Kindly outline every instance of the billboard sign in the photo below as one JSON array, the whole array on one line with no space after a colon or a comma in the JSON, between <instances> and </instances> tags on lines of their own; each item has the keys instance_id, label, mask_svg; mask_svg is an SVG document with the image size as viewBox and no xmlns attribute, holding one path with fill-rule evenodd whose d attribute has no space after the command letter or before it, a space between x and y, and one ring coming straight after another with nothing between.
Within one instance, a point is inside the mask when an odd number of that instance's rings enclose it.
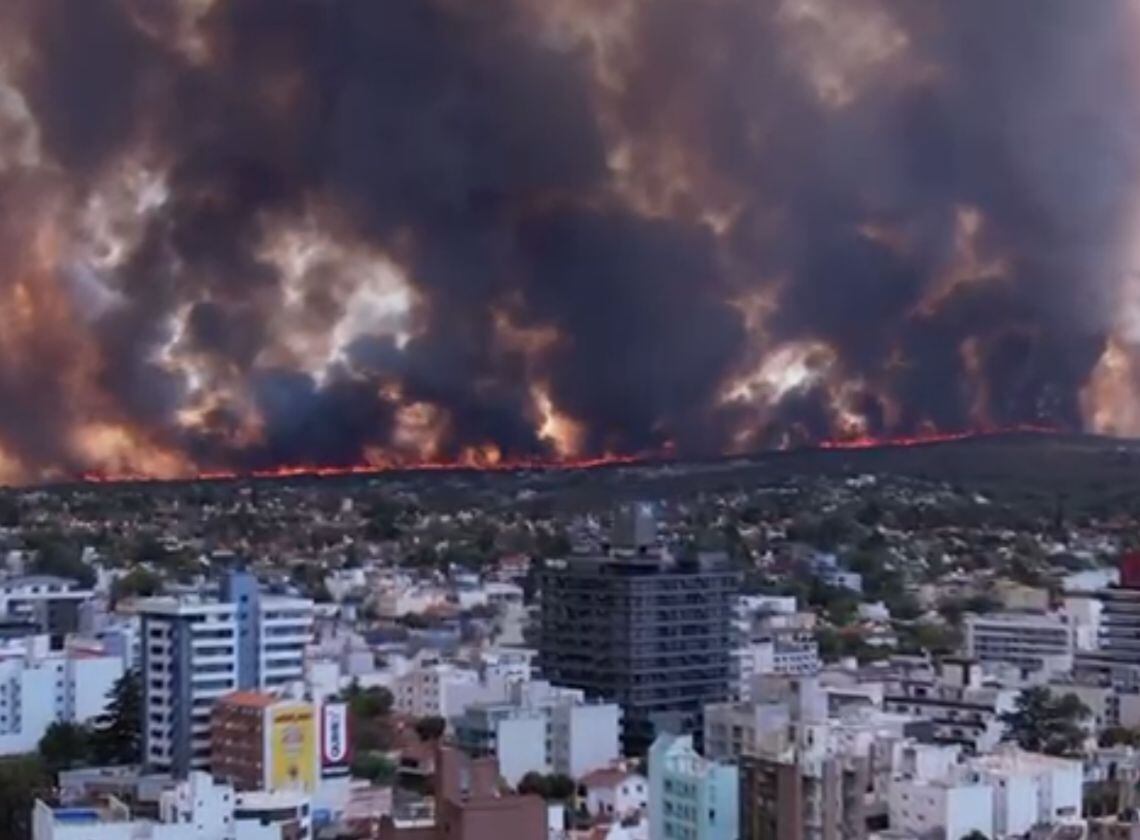
<instances>
[{"instance_id":1,"label":"billboard sign","mask_svg":"<svg viewBox=\"0 0 1140 840\"><path fill-rule=\"evenodd\" d=\"M302 790L311 792L316 787L316 738L314 713L311 705L298 703L275 706L271 711L270 729L271 757L271 790Z\"/></svg>"},{"instance_id":2,"label":"billboard sign","mask_svg":"<svg viewBox=\"0 0 1140 840\"><path fill-rule=\"evenodd\" d=\"M340 702L329 702L322 707L322 730L321 745L322 767L325 775L336 775L338 771L346 772L350 761L349 716L347 704Z\"/></svg>"}]
</instances>

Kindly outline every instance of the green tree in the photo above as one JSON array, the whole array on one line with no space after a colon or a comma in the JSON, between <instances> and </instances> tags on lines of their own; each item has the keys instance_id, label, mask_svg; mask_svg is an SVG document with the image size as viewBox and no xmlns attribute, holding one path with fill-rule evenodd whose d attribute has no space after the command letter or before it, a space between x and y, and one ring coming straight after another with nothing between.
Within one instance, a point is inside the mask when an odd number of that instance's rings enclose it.
<instances>
[{"instance_id":1,"label":"green tree","mask_svg":"<svg viewBox=\"0 0 1140 840\"><path fill-rule=\"evenodd\" d=\"M107 709L98 719L91 739L95 761L100 764L115 765L138 764L142 758L142 742L143 704L141 675L136 669L125 673L114 685L108 695Z\"/></svg>"},{"instance_id":2,"label":"green tree","mask_svg":"<svg viewBox=\"0 0 1140 840\"><path fill-rule=\"evenodd\" d=\"M525 774L519 782L517 786L517 792L521 795L535 795L545 799L547 794L546 781L546 777L542 774L536 771L532 771Z\"/></svg>"},{"instance_id":3,"label":"green tree","mask_svg":"<svg viewBox=\"0 0 1140 840\"><path fill-rule=\"evenodd\" d=\"M31 820L35 800L50 794L51 780L41 760L35 754L0 759L0 836L8 840L30 840L32 833Z\"/></svg>"},{"instance_id":4,"label":"green tree","mask_svg":"<svg viewBox=\"0 0 1140 840\"><path fill-rule=\"evenodd\" d=\"M142 567L136 567L125 575L116 579L113 583L111 589L111 600L116 603L124 599L135 597L149 597L158 594L162 589L162 578L154 572Z\"/></svg>"},{"instance_id":5,"label":"green tree","mask_svg":"<svg viewBox=\"0 0 1140 840\"><path fill-rule=\"evenodd\" d=\"M92 588L97 580L94 570L81 559L82 550L75 541L57 533L49 533L35 536L29 540L29 546L37 552L31 570L34 574L52 575L76 580L83 588Z\"/></svg>"},{"instance_id":6,"label":"green tree","mask_svg":"<svg viewBox=\"0 0 1140 840\"><path fill-rule=\"evenodd\" d=\"M548 801L558 801L563 802L571 800L574 796L576 788L574 780L564 774L555 774L545 775L535 771L531 771L524 775L517 785L517 792L524 795L528 794L537 795Z\"/></svg>"},{"instance_id":7,"label":"green tree","mask_svg":"<svg viewBox=\"0 0 1140 840\"><path fill-rule=\"evenodd\" d=\"M358 716L371 718L388 715L392 709L394 698L390 691L381 687L363 689L355 682L348 690L346 698L350 708L350 712Z\"/></svg>"},{"instance_id":8,"label":"green tree","mask_svg":"<svg viewBox=\"0 0 1140 840\"><path fill-rule=\"evenodd\" d=\"M1054 755L1071 755L1080 752L1086 736L1083 723L1092 713L1074 694L1054 696L1047 687L1037 686L1023 690L1017 698L1015 710L1001 714L1001 722L1006 726L1005 739L1015 741L1022 749Z\"/></svg>"},{"instance_id":9,"label":"green tree","mask_svg":"<svg viewBox=\"0 0 1140 840\"><path fill-rule=\"evenodd\" d=\"M376 687L365 690L355 683L346 692L345 699L348 703L350 724L349 731L354 753L362 755L391 748L394 739L391 722L389 717L393 702L393 696L387 689Z\"/></svg>"},{"instance_id":10,"label":"green tree","mask_svg":"<svg viewBox=\"0 0 1140 840\"><path fill-rule=\"evenodd\" d=\"M396 773L396 765L383 754L376 752L366 752L354 757L351 767L351 775L356 778L366 779L374 784L390 784L395 777Z\"/></svg>"},{"instance_id":11,"label":"green tree","mask_svg":"<svg viewBox=\"0 0 1140 840\"><path fill-rule=\"evenodd\" d=\"M438 716L426 716L417 720L414 726L416 732L421 741L426 742L433 742L438 740L442 737L446 730L446 720Z\"/></svg>"},{"instance_id":12,"label":"green tree","mask_svg":"<svg viewBox=\"0 0 1140 840\"><path fill-rule=\"evenodd\" d=\"M546 782L547 800L567 801L573 798L576 787L573 779L563 774L555 774L547 775Z\"/></svg>"},{"instance_id":13,"label":"green tree","mask_svg":"<svg viewBox=\"0 0 1140 840\"><path fill-rule=\"evenodd\" d=\"M38 750L46 770L53 776L62 771L89 764L92 756L92 734L84 725L71 722L56 722L51 723L38 743Z\"/></svg>"},{"instance_id":14,"label":"green tree","mask_svg":"<svg viewBox=\"0 0 1140 840\"><path fill-rule=\"evenodd\" d=\"M1119 726L1114 726L1102 729L1098 736L1098 744L1103 747L1110 747L1119 745L1135 747L1140 745L1140 731L1131 728Z\"/></svg>"}]
</instances>

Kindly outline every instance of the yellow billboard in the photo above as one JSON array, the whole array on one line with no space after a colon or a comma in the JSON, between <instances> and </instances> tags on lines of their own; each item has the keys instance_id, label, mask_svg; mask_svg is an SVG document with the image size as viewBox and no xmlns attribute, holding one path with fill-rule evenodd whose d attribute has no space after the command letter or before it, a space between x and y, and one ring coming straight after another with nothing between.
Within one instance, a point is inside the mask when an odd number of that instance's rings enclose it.
<instances>
[{"instance_id":1,"label":"yellow billboard","mask_svg":"<svg viewBox=\"0 0 1140 840\"><path fill-rule=\"evenodd\" d=\"M316 786L317 755L315 717L312 706L302 703L274 705L270 711L270 733L271 767L270 782L272 790L302 790L311 792Z\"/></svg>"}]
</instances>

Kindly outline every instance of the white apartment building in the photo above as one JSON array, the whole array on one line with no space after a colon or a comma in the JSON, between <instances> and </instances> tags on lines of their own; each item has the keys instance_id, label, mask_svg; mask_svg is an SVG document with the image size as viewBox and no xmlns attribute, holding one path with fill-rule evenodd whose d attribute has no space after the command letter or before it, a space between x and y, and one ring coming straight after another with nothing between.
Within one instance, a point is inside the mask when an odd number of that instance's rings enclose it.
<instances>
[{"instance_id":1,"label":"white apartment building","mask_svg":"<svg viewBox=\"0 0 1140 840\"><path fill-rule=\"evenodd\" d=\"M484 653L477 667L468 667L444 660L434 653L422 653L392 677L389 683L394 699L394 708L399 712L417 717L438 716L450 719L462 714L472 704L505 702L509 698L512 686L529 683L532 673L533 650L493 649Z\"/></svg>"},{"instance_id":2,"label":"white apartment building","mask_svg":"<svg viewBox=\"0 0 1140 840\"><path fill-rule=\"evenodd\" d=\"M457 739L471 754L497 756L502 777L514 785L528 772L557 773L577 779L596 769L609 766L620 757L621 711L617 704L586 703L582 691L551 686L547 681L534 681L510 686L508 699L502 702L471 704L453 723Z\"/></svg>"},{"instance_id":3,"label":"white apartment building","mask_svg":"<svg viewBox=\"0 0 1140 840\"><path fill-rule=\"evenodd\" d=\"M143 632L142 671L144 694L144 763L153 770L183 774L190 768L204 768L208 765L210 748L210 714L214 701L238 688L237 630L234 605L154 598L140 604Z\"/></svg>"},{"instance_id":4,"label":"white apartment building","mask_svg":"<svg viewBox=\"0 0 1140 840\"><path fill-rule=\"evenodd\" d=\"M976 782L939 780L932 781L900 780L891 785L889 795L889 818L891 829L907 837L936 836L950 838L962 838L974 831L979 831L989 838L993 825L993 797L991 788Z\"/></svg>"},{"instance_id":5,"label":"white apartment building","mask_svg":"<svg viewBox=\"0 0 1140 840\"><path fill-rule=\"evenodd\" d=\"M578 779L594 769L607 766L620 757L621 710L618 705L610 703L585 704L577 700L565 699L548 708L550 749L550 762L554 772Z\"/></svg>"},{"instance_id":6,"label":"white apartment building","mask_svg":"<svg viewBox=\"0 0 1140 840\"><path fill-rule=\"evenodd\" d=\"M5 616L35 624L41 632L61 636L76 632L79 628L80 606L91 599L94 594L91 590L81 589L75 580L47 575L32 575L7 579L0 582L0 617Z\"/></svg>"},{"instance_id":7,"label":"white apartment building","mask_svg":"<svg viewBox=\"0 0 1140 840\"><path fill-rule=\"evenodd\" d=\"M56 600L81 602L90 599L94 594L91 590L81 589L75 580L49 575L31 575L29 576L10 578L0 581L0 615L8 615L16 617L33 618L38 606L46 602Z\"/></svg>"},{"instance_id":8,"label":"white apartment building","mask_svg":"<svg viewBox=\"0 0 1140 840\"><path fill-rule=\"evenodd\" d=\"M22 651L14 653L14 647L6 647L0 658L0 756L36 752L38 743L50 725L56 722L90 723L104 713L111 688L124 672L121 658L93 651L71 650L51 653L46 636L26 638Z\"/></svg>"},{"instance_id":9,"label":"white apartment building","mask_svg":"<svg viewBox=\"0 0 1140 840\"><path fill-rule=\"evenodd\" d=\"M306 648L312 639L314 604L310 599L260 596L255 627L258 641L257 650L258 661L255 679L250 687L273 689L303 680Z\"/></svg>"},{"instance_id":10,"label":"white apartment building","mask_svg":"<svg viewBox=\"0 0 1140 840\"><path fill-rule=\"evenodd\" d=\"M135 818L123 802L110 796L99 805L85 806L51 807L41 801L36 802L33 811L33 840L203 840L308 840L313 836L308 798L296 793L236 793L230 785L215 783L206 772L192 772L187 780L160 795L158 821Z\"/></svg>"},{"instance_id":11,"label":"white apartment building","mask_svg":"<svg viewBox=\"0 0 1140 840\"><path fill-rule=\"evenodd\" d=\"M906 741L911 727L923 727L911 717L882 711L869 703L847 703L831 709L831 689L823 686L818 676L790 678L771 678L757 685L759 695L751 702L714 704L705 707L704 752L707 759L740 764L743 776L745 822L741 832L788 832L794 824L805 838L843 836L872 818L886 817L889 782L900 761L897 747Z\"/></svg>"},{"instance_id":12,"label":"white apartment building","mask_svg":"<svg viewBox=\"0 0 1140 840\"><path fill-rule=\"evenodd\" d=\"M421 614L447 603L448 590L434 585L413 584L409 581L398 580L376 597L377 614L382 618L394 619L413 614Z\"/></svg>"},{"instance_id":13,"label":"white apartment building","mask_svg":"<svg viewBox=\"0 0 1140 840\"><path fill-rule=\"evenodd\" d=\"M183 776L189 771L206 767L210 757L210 711L218 698L237 689L276 689L304 679L305 648L312 636L312 602L306 599L262 597L255 578L240 572L227 580L221 601L206 601L192 596L143 599L137 605L142 621L142 668L144 695L144 763L151 769Z\"/></svg>"},{"instance_id":14,"label":"white apartment building","mask_svg":"<svg viewBox=\"0 0 1140 840\"><path fill-rule=\"evenodd\" d=\"M941 743L958 744L977 754L991 752L1001 740L1005 727L1000 721L1000 715L1015 708L1018 690L988 685L983 682L980 664L970 659L947 658L941 661L939 673L927 673L892 681L886 689L882 703L886 711L913 716L931 721L934 727L934 738Z\"/></svg>"},{"instance_id":15,"label":"white apartment building","mask_svg":"<svg viewBox=\"0 0 1140 840\"><path fill-rule=\"evenodd\" d=\"M735 605L734 626L738 642L733 652L736 680L733 693L735 700L750 700L754 680L771 674L796 676L817 673L821 666L814 634L815 618L814 614L797 612L795 598L770 596L738 596Z\"/></svg>"},{"instance_id":16,"label":"white apartment building","mask_svg":"<svg viewBox=\"0 0 1140 840\"><path fill-rule=\"evenodd\" d=\"M1046 613L1009 612L981 615L968 615L965 620L966 634L966 655L981 662L1003 662L1034 671L1044 669L1062 672L1071 670L1076 649L1076 634L1073 626L1064 615Z\"/></svg>"},{"instance_id":17,"label":"white apartment building","mask_svg":"<svg viewBox=\"0 0 1140 840\"><path fill-rule=\"evenodd\" d=\"M634 814L647 811L648 806L649 786L646 776L615 767L599 769L591 772L581 779L579 785L580 794L584 793L583 803L586 813L592 816L623 820Z\"/></svg>"},{"instance_id":18,"label":"white apartment building","mask_svg":"<svg viewBox=\"0 0 1140 840\"><path fill-rule=\"evenodd\" d=\"M1080 820L1082 811L1083 769L1080 761L1026 752L1012 745L1005 744L995 752L971 759L968 763L969 770L981 783L989 786L993 792L994 823L991 831L985 832L994 836L1020 836L1026 834L1036 825L1069 824Z\"/></svg>"},{"instance_id":19,"label":"white apartment building","mask_svg":"<svg viewBox=\"0 0 1140 840\"><path fill-rule=\"evenodd\" d=\"M394 709L401 713L417 717L434 716L449 718L461 713L467 702L478 702L484 689L476 671L431 657L422 659L409 670L394 679L391 686Z\"/></svg>"},{"instance_id":20,"label":"white apartment building","mask_svg":"<svg viewBox=\"0 0 1140 840\"><path fill-rule=\"evenodd\" d=\"M1025 837L1035 827L1079 824L1081 819L1083 772L1081 762L1022 751L1015 746L1006 744L993 753L968 759L947 769L936 779L907 775L892 780L890 795L890 827L921 836L962 837L974 830L991 837Z\"/></svg>"}]
</instances>

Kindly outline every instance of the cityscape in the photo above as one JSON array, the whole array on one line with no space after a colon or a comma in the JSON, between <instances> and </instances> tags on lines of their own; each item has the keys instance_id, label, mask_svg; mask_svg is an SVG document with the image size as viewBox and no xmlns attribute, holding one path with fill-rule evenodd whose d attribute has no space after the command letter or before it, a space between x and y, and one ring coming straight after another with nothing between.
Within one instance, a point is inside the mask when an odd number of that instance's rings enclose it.
<instances>
[{"instance_id":1,"label":"cityscape","mask_svg":"<svg viewBox=\"0 0 1140 840\"><path fill-rule=\"evenodd\" d=\"M1140 446L1112 439L1021 433L910 445L793 451L746 458L551 469L439 471L29 487L0 493L3 557L0 605L0 834L44 840L271 838L497 838L644 840L655 838L1127 838L1140 831L1135 809L1140 773L1140 505L1125 476L1140 482Z\"/></svg>"},{"instance_id":2,"label":"cityscape","mask_svg":"<svg viewBox=\"0 0 1140 840\"><path fill-rule=\"evenodd\" d=\"M0 0L0 840L1140 840L1140 0Z\"/></svg>"}]
</instances>

